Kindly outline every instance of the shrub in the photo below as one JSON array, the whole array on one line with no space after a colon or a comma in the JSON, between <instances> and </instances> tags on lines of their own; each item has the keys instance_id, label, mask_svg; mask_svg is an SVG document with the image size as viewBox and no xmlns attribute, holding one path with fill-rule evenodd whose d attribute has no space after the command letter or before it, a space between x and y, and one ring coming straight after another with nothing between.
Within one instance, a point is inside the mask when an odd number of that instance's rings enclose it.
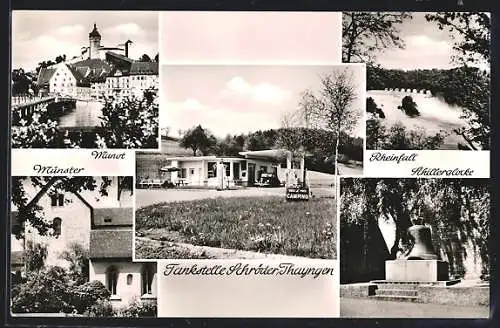
<instances>
[{"instance_id":1,"label":"shrub","mask_svg":"<svg viewBox=\"0 0 500 328\"><path fill-rule=\"evenodd\" d=\"M72 311L71 300L71 296L69 292L69 283L67 277L67 273L61 267L50 267L50 268L36 272L31 273L28 277L26 283L20 284L13 297L11 309L13 313L58 313L63 312L68 313Z\"/></svg>"},{"instance_id":2,"label":"shrub","mask_svg":"<svg viewBox=\"0 0 500 328\"><path fill-rule=\"evenodd\" d=\"M367 112L377 116L380 118L385 118L385 115L382 109L378 107L373 98L372 97L368 97L366 100L366 110Z\"/></svg>"},{"instance_id":3,"label":"shrub","mask_svg":"<svg viewBox=\"0 0 500 328\"><path fill-rule=\"evenodd\" d=\"M88 310L93 306L99 301L105 301L109 300L110 294L109 290L99 281L91 281L76 287L72 293L73 295L72 302L74 306L78 313L83 313Z\"/></svg>"},{"instance_id":4,"label":"shrub","mask_svg":"<svg viewBox=\"0 0 500 328\"><path fill-rule=\"evenodd\" d=\"M439 148L443 144L444 138L443 134L438 133L434 135L428 135L424 129L418 128L414 130L408 131L403 124L399 123L394 124L388 129L377 120L367 120L366 131L366 148L369 149L392 150L404 150L408 149L413 150L434 150Z\"/></svg>"},{"instance_id":5,"label":"shrub","mask_svg":"<svg viewBox=\"0 0 500 328\"><path fill-rule=\"evenodd\" d=\"M142 300L135 298L124 308L120 312L120 316L127 317L157 317L157 304L156 300Z\"/></svg>"},{"instance_id":6,"label":"shrub","mask_svg":"<svg viewBox=\"0 0 500 328\"><path fill-rule=\"evenodd\" d=\"M108 300L99 300L89 308L84 314L90 317L112 317L116 315L116 312L113 307L110 301Z\"/></svg>"}]
</instances>

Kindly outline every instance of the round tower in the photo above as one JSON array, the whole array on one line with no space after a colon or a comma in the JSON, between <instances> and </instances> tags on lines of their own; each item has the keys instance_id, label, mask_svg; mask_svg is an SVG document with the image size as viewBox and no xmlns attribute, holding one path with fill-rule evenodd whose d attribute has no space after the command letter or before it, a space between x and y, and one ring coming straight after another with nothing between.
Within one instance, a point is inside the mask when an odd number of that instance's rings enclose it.
<instances>
[{"instance_id":1,"label":"round tower","mask_svg":"<svg viewBox=\"0 0 500 328\"><path fill-rule=\"evenodd\" d=\"M97 29L96 25L95 23L93 29L89 34L89 59L98 59L99 57L99 50L100 46L101 36Z\"/></svg>"}]
</instances>

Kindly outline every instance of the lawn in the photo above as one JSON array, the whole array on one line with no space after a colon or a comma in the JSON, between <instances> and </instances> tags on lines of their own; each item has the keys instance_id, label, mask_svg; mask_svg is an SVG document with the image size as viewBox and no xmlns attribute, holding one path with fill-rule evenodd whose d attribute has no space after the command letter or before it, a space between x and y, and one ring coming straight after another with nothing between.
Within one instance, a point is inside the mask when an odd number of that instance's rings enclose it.
<instances>
[{"instance_id":1,"label":"lawn","mask_svg":"<svg viewBox=\"0 0 500 328\"><path fill-rule=\"evenodd\" d=\"M173 202L157 204L136 210L136 235L160 241L230 249L315 258L336 259L336 223L335 200L330 198L316 198L306 202L286 202L283 197L267 196L265 197L241 197L206 199L191 201ZM136 258L146 258L141 256L157 253L141 244L141 249L136 249Z\"/></svg>"}]
</instances>

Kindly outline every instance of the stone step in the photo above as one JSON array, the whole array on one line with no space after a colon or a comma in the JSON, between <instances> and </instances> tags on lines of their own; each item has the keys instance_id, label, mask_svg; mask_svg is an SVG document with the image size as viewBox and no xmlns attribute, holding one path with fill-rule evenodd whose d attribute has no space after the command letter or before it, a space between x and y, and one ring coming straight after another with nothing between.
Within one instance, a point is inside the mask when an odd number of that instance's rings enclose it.
<instances>
[{"instance_id":1,"label":"stone step","mask_svg":"<svg viewBox=\"0 0 500 328\"><path fill-rule=\"evenodd\" d=\"M420 301L419 297L415 296L411 296L393 295L373 295L375 296L370 296L370 298L373 298L378 300L389 301L408 302L418 302Z\"/></svg>"},{"instance_id":2,"label":"stone step","mask_svg":"<svg viewBox=\"0 0 500 328\"><path fill-rule=\"evenodd\" d=\"M376 291L376 295L388 295L407 296L418 296L418 292L417 290L407 289L377 289Z\"/></svg>"}]
</instances>

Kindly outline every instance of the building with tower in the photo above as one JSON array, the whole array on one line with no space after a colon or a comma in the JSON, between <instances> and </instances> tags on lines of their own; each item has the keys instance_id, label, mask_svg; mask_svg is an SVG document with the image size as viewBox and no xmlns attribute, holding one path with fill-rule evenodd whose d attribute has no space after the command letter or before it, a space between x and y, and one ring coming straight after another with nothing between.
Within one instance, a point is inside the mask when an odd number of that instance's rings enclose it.
<instances>
[{"instance_id":1,"label":"building with tower","mask_svg":"<svg viewBox=\"0 0 500 328\"><path fill-rule=\"evenodd\" d=\"M100 45L101 40L101 36L97 29L97 27L95 23L94 22L94 27L92 31L89 34L89 59L95 59L100 58L99 54L99 50L101 47L101 43Z\"/></svg>"},{"instance_id":2,"label":"building with tower","mask_svg":"<svg viewBox=\"0 0 500 328\"><path fill-rule=\"evenodd\" d=\"M102 99L112 97L117 100L122 100L129 97L142 97L145 90L153 88L158 89L158 62L142 62L129 57L129 46L133 43L130 39L115 47L106 47L101 44L102 37L96 23L90 32L88 46L84 46L81 54L69 60L41 69L39 73L37 82L41 94L57 94L86 99Z\"/></svg>"}]
</instances>

